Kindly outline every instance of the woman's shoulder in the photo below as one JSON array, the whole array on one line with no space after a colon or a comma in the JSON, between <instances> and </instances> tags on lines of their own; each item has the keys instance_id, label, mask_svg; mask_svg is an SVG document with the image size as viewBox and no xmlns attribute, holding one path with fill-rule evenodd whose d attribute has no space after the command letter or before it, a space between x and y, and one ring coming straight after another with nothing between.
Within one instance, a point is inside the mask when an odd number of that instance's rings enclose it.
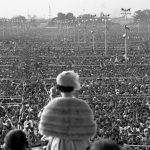
<instances>
[{"instance_id":1,"label":"woman's shoulder","mask_svg":"<svg viewBox=\"0 0 150 150\"><path fill-rule=\"evenodd\" d=\"M76 111L80 112L84 113L82 112L87 113L87 112L91 114L92 114L92 110L91 110L89 105L84 101L82 99L74 98L69 98L59 97L54 99L52 100L54 101L49 102L49 103L45 108L43 112L48 113L56 112L60 111L61 112L63 110L72 110L72 112Z\"/></svg>"},{"instance_id":2,"label":"woman's shoulder","mask_svg":"<svg viewBox=\"0 0 150 150\"><path fill-rule=\"evenodd\" d=\"M48 105L61 105L61 107L64 103L64 105L66 104L70 105L68 104L73 105L80 105L80 106L84 105L88 106L88 105L84 100L76 98L77 97L58 97L56 98L55 98L51 101L50 101Z\"/></svg>"}]
</instances>

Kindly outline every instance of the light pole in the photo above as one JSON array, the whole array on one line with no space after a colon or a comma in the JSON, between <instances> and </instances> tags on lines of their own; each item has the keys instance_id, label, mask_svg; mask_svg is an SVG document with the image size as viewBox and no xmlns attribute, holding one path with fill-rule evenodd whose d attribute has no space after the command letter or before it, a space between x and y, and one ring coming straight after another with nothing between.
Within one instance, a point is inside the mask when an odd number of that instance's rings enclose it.
<instances>
[{"instance_id":1,"label":"light pole","mask_svg":"<svg viewBox=\"0 0 150 150\"><path fill-rule=\"evenodd\" d=\"M74 40L74 20L72 18L70 21L69 27L70 31L69 29L70 32L69 33L72 43Z\"/></svg>"},{"instance_id":2,"label":"light pole","mask_svg":"<svg viewBox=\"0 0 150 150\"><path fill-rule=\"evenodd\" d=\"M78 29L78 45L80 42L80 29Z\"/></svg>"},{"instance_id":3,"label":"light pole","mask_svg":"<svg viewBox=\"0 0 150 150\"><path fill-rule=\"evenodd\" d=\"M62 20L60 20L60 24L59 31L60 36L63 40L65 37L65 36L64 33L65 35L64 28L64 21Z\"/></svg>"},{"instance_id":4,"label":"light pole","mask_svg":"<svg viewBox=\"0 0 150 150\"><path fill-rule=\"evenodd\" d=\"M64 22L65 26L65 37L67 38L64 38L68 40L68 22L67 18Z\"/></svg>"},{"instance_id":5,"label":"light pole","mask_svg":"<svg viewBox=\"0 0 150 150\"><path fill-rule=\"evenodd\" d=\"M84 43L86 43L86 18L83 17L82 23L83 21L83 26L84 38Z\"/></svg>"},{"instance_id":6,"label":"light pole","mask_svg":"<svg viewBox=\"0 0 150 150\"><path fill-rule=\"evenodd\" d=\"M127 57L127 31L128 29L126 25L127 23L127 15L132 13L129 13L131 9L130 8L128 9L121 8L122 13L120 14L124 15L124 26L125 34L123 36L125 40L125 55L124 55L126 60Z\"/></svg>"},{"instance_id":7,"label":"light pole","mask_svg":"<svg viewBox=\"0 0 150 150\"><path fill-rule=\"evenodd\" d=\"M148 35L150 30L149 28L150 28L149 24L150 22L150 18L147 19L148 27Z\"/></svg>"},{"instance_id":8,"label":"light pole","mask_svg":"<svg viewBox=\"0 0 150 150\"><path fill-rule=\"evenodd\" d=\"M65 30L66 27L65 22L66 24L65 20L61 23L63 23L62 28L63 26L62 32L63 30L62 34L63 40L65 43L66 39L66 28Z\"/></svg>"},{"instance_id":9,"label":"light pole","mask_svg":"<svg viewBox=\"0 0 150 150\"><path fill-rule=\"evenodd\" d=\"M4 38L5 36L5 32L6 26L5 28L6 24L6 20L5 17L2 21L3 26L2 30L2 34Z\"/></svg>"},{"instance_id":10,"label":"light pole","mask_svg":"<svg viewBox=\"0 0 150 150\"><path fill-rule=\"evenodd\" d=\"M94 52L95 49L95 24L94 24L96 20L96 18L95 20L96 15L94 15L92 21L92 26L93 30L91 31L92 35L92 46Z\"/></svg>"},{"instance_id":11,"label":"light pole","mask_svg":"<svg viewBox=\"0 0 150 150\"><path fill-rule=\"evenodd\" d=\"M95 49L95 40L94 31L91 31L92 35L92 48L94 52Z\"/></svg>"},{"instance_id":12,"label":"light pole","mask_svg":"<svg viewBox=\"0 0 150 150\"><path fill-rule=\"evenodd\" d=\"M94 30L95 25L95 21L97 21L97 19L96 17L95 19L96 15L91 16L93 17L92 20L92 26Z\"/></svg>"},{"instance_id":13,"label":"light pole","mask_svg":"<svg viewBox=\"0 0 150 150\"><path fill-rule=\"evenodd\" d=\"M81 26L80 21L78 17L77 30L77 41L79 45L80 39L80 24Z\"/></svg>"},{"instance_id":14,"label":"light pole","mask_svg":"<svg viewBox=\"0 0 150 150\"><path fill-rule=\"evenodd\" d=\"M140 19L137 20L138 25L137 29L138 27L138 34L140 30Z\"/></svg>"},{"instance_id":15,"label":"light pole","mask_svg":"<svg viewBox=\"0 0 150 150\"><path fill-rule=\"evenodd\" d=\"M105 21L105 32L104 30L105 34L105 56L107 56L107 22L109 18L110 14L104 14L102 15L103 19L104 23Z\"/></svg>"},{"instance_id":16,"label":"light pole","mask_svg":"<svg viewBox=\"0 0 150 150\"><path fill-rule=\"evenodd\" d=\"M77 26L75 22L73 30L74 38L74 42L76 42L76 26Z\"/></svg>"}]
</instances>

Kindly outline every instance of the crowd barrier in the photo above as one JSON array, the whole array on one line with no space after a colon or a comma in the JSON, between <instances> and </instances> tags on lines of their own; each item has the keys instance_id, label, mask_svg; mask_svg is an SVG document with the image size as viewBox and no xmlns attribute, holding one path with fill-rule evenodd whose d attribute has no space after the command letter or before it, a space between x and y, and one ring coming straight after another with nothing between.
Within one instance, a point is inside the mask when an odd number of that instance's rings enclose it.
<instances>
[{"instance_id":1,"label":"crowd barrier","mask_svg":"<svg viewBox=\"0 0 150 150\"><path fill-rule=\"evenodd\" d=\"M150 149L150 145L131 145L125 144L123 147L123 149L128 149L126 150L130 149L134 149L138 150L136 149L140 150L143 149L141 150L145 149L143 150L149 150Z\"/></svg>"}]
</instances>

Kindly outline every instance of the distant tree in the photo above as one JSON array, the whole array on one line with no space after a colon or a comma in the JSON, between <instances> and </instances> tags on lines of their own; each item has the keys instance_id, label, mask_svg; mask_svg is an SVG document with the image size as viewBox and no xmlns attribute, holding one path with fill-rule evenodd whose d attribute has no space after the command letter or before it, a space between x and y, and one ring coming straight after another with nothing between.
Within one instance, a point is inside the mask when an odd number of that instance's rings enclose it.
<instances>
[{"instance_id":1,"label":"distant tree","mask_svg":"<svg viewBox=\"0 0 150 150\"><path fill-rule=\"evenodd\" d=\"M90 14L82 14L84 15L80 15L78 18L86 19L90 19L93 18L94 15Z\"/></svg>"},{"instance_id":2,"label":"distant tree","mask_svg":"<svg viewBox=\"0 0 150 150\"><path fill-rule=\"evenodd\" d=\"M147 21L150 17L150 10L148 9L144 10L139 10L135 12L134 17L134 22L140 21L141 22L147 22Z\"/></svg>"},{"instance_id":3,"label":"distant tree","mask_svg":"<svg viewBox=\"0 0 150 150\"><path fill-rule=\"evenodd\" d=\"M66 14L66 19L71 20L75 20L77 18L72 14L74 13L70 13L70 12Z\"/></svg>"},{"instance_id":4,"label":"distant tree","mask_svg":"<svg viewBox=\"0 0 150 150\"><path fill-rule=\"evenodd\" d=\"M63 13L59 12L57 15L57 20L62 20L66 19L66 15Z\"/></svg>"},{"instance_id":5,"label":"distant tree","mask_svg":"<svg viewBox=\"0 0 150 150\"><path fill-rule=\"evenodd\" d=\"M26 22L27 20L25 16L24 16L18 15L20 16L16 16L10 19L12 20L18 22L16 21L22 22Z\"/></svg>"}]
</instances>

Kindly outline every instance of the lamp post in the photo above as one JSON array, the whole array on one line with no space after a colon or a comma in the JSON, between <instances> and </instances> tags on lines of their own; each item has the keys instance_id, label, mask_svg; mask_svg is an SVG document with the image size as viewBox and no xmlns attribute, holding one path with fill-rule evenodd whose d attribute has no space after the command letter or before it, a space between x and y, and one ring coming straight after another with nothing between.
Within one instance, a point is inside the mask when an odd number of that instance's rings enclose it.
<instances>
[{"instance_id":1,"label":"lamp post","mask_svg":"<svg viewBox=\"0 0 150 150\"><path fill-rule=\"evenodd\" d=\"M83 21L83 26L84 38L84 43L86 43L86 18L83 17L82 23Z\"/></svg>"},{"instance_id":2,"label":"lamp post","mask_svg":"<svg viewBox=\"0 0 150 150\"><path fill-rule=\"evenodd\" d=\"M125 34L123 36L125 40L125 55L124 56L126 60L127 56L127 31L128 29L126 25L127 23L127 15L132 13L129 13L131 9L130 8L128 9L121 8L122 13L120 14L124 15L124 26Z\"/></svg>"},{"instance_id":3,"label":"lamp post","mask_svg":"<svg viewBox=\"0 0 150 150\"><path fill-rule=\"evenodd\" d=\"M68 39L68 32L69 34L68 29L68 20L67 19L63 22L65 22L65 26L66 36L67 41Z\"/></svg>"},{"instance_id":4,"label":"lamp post","mask_svg":"<svg viewBox=\"0 0 150 150\"><path fill-rule=\"evenodd\" d=\"M96 18L95 20L96 15L94 15L92 21L92 26L93 30L91 31L92 35L92 48L94 52L95 49L95 24Z\"/></svg>"},{"instance_id":5,"label":"lamp post","mask_svg":"<svg viewBox=\"0 0 150 150\"><path fill-rule=\"evenodd\" d=\"M2 33L3 37L5 37L6 25L6 20L5 17L2 21L3 26L2 29Z\"/></svg>"},{"instance_id":6,"label":"lamp post","mask_svg":"<svg viewBox=\"0 0 150 150\"><path fill-rule=\"evenodd\" d=\"M94 31L91 31L92 35L92 48L94 52L95 49L95 38Z\"/></svg>"},{"instance_id":7,"label":"lamp post","mask_svg":"<svg viewBox=\"0 0 150 150\"><path fill-rule=\"evenodd\" d=\"M148 35L150 31L150 28L149 30L150 27L150 23L149 25L150 21L150 18L147 19L148 27Z\"/></svg>"},{"instance_id":8,"label":"lamp post","mask_svg":"<svg viewBox=\"0 0 150 150\"><path fill-rule=\"evenodd\" d=\"M78 29L78 45L80 42L80 29Z\"/></svg>"},{"instance_id":9,"label":"lamp post","mask_svg":"<svg viewBox=\"0 0 150 150\"><path fill-rule=\"evenodd\" d=\"M63 23L63 27L62 25L63 29L62 30L63 32L62 31L63 39L64 43L66 40L66 23L64 19L62 23Z\"/></svg>"},{"instance_id":10,"label":"lamp post","mask_svg":"<svg viewBox=\"0 0 150 150\"><path fill-rule=\"evenodd\" d=\"M77 26L75 22L73 30L74 36L74 44L76 41L76 28Z\"/></svg>"},{"instance_id":11,"label":"lamp post","mask_svg":"<svg viewBox=\"0 0 150 150\"><path fill-rule=\"evenodd\" d=\"M73 24L74 26L74 20L72 20L74 19L70 20L69 29L69 35L72 42L74 41L74 29Z\"/></svg>"},{"instance_id":12,"label":"lamp post","mask_svg":"<svg viewBox=\"0 0 150 150\"><path fill-rule=\"evenodd\" d=\"M80 20L78 20L77 27L77 41L79 45L80 39L80 27L81 23L80 25Z\"/></svg>"},{"instance_id":13,"label":"lamp post","mask_svg":"<svg viewBox=\"0 0 150 150\"><path fill-rule=\"evenodd\" d=\"M105 56L107 56L107 22L109 18L110 14L103 14L103 16L102 14L103 20L105 24L105 32L104 30L105 34Z\"/></svg>"},{"instance_id":14,"label":"lamp post","mask_svg":"<svg viewBox=\"0 0 150 150\"><path fill-rule=\"evenodd\" d=\"M140 19L137 20L138 25L137 29L138 27L138 34L140 30Z\"/></svg>"},{"instance_id":15,"label":"lamp post","mask_svg":"<svg viewBox=\"0 0 150 150\"><path fill-rule=\"evenodd\" d=\"M19 36L19 19L16 19L17 28L16 26L17 30L17 36Z\"/></svg>"}]
</instances>

